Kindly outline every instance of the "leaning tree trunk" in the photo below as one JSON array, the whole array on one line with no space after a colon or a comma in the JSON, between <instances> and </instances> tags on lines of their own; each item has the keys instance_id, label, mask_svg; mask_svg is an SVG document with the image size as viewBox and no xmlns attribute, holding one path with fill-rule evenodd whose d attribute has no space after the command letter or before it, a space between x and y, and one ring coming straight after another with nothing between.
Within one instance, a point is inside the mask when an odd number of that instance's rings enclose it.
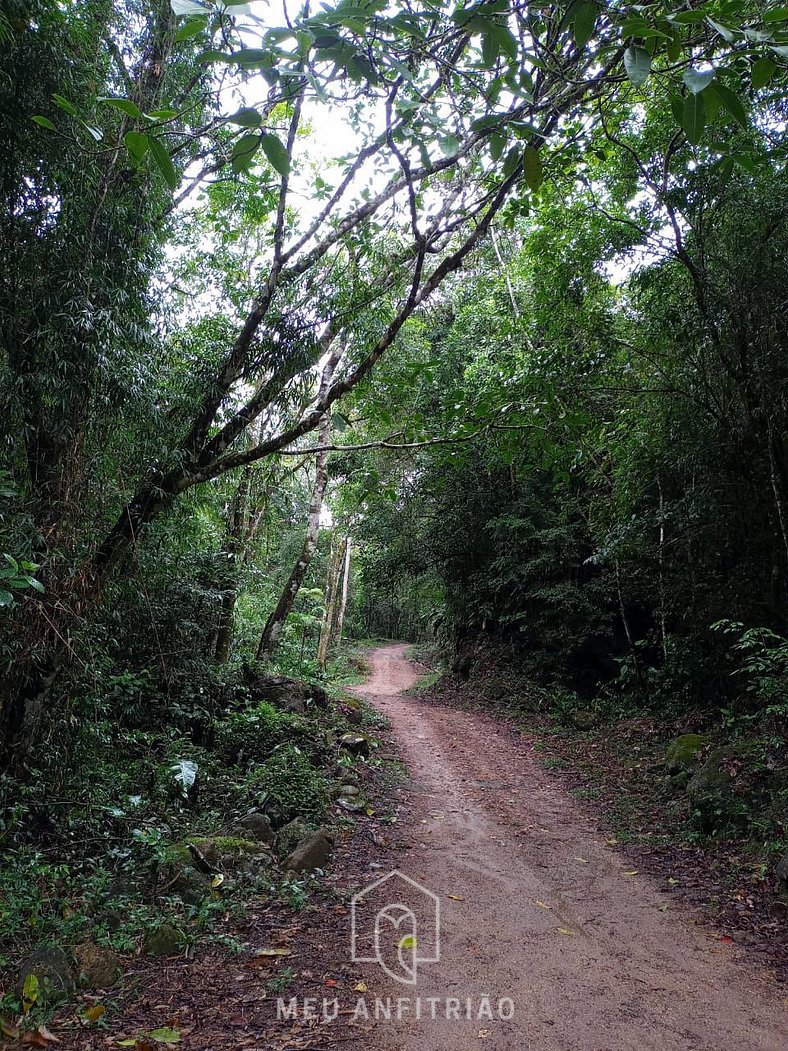
<instances>
[{"instance_id":1,"label":"leaning tree trunk","mask_svg":"<svg viewBox=\"0 0 788 1051\"><path fill-rule=\"evenodd\" d=\"M320 449L316 456L315 478L309 508L306 533L302 549L279 598L264 627L256 653L256 660L269 660L279 643L288 617L293 607L317 548L319 537L323 500L329 477L328 462L331 431L330 413L326 412L321 419L318 428L318 445ZM331 354L322 372L318 397L322 398L327 390L342 353L338 347Z\"/></svg>"},{"instance_id":2,"label":"leaning tree trunk","mask_svg":"<svg viewBox=\"0 0 788 1051\"><path fill-rule=\"evenodd\" d=\"M256 660L269 660L280 641L287 618L292 610L297 596L316 551L319 537L323 499L328 480L328 450L317 453L315 479L310 502L306 534L303 546L275 607L269 616L262 633L256 653ZM325 417L319 427L319 444L326 445L330 438L330 423Z\"/></svg>"}]
</instances>

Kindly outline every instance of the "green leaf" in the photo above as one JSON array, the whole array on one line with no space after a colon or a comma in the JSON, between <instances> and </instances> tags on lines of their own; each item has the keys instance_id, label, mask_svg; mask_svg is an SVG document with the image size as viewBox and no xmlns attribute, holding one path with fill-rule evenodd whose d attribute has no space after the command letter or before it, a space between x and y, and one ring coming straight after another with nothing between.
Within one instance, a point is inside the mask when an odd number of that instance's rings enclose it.
<instances>
[{"instance_id":1,"label":"green leaf","mask_svg":"<svg viewBox=\"0 0 788 1051\"><path fill-rule=\"evenodd\" d=\"M254 156L260 145L260 136L256 134L248 134L243 136L235 142L233 149L231 160L231 165L234 172L239 173L245 171L251 166Z\"/></svg>"},{"instance_id":2,"label":"green leaf","mask_svg":"<svg viewBox=\"0 0 788 1051\"><path fill-rule=\"evenodd\" d=\"M5 606L11 605L14 601L14 597L11 592L4 589L0 589L0 607Z\"/></svg>"},{"instance_id":3,"label":"green leaf","mask_svg":"<svg viewBox=\"0 0 788 1051\"><path fill-rule=\"evenodd\" d=\"M41 115L35 115L30 118L31 120L38 125L49 130L55 131L56 127L53 122L46 117Z\"/></svg>"},{"instance_id":4,"label":"green leaf","mask_svg":"<svg viewBox=\"0 0 788 1051\"><path fill-rule=\"evenodd\" d=\"M754 63L751 70L751 81L753 89L760 89L769 83L777 67L775 62L767 56L763 56Z\"/></svg>"},{"instance_id":5,"label":"green leaf","mask_svg":"<svg viewBox=\"0 0 788 1051\"><path fill-rule=\"evenodd\" d=\"M203 15L209 10L208 5L198 0L171 0L171 8L176 17L180 17L190 15Z\"/></svg>"},{"instance_id":6,"label":"green leaf","mask_svg":"<svg viewBox=\"0 0 788 1051\"><path fill-rule=\"evenodd\" d=\"M736 94L729 88L716 80L711 86L710 90L718 97L722 105L741 126L746 128L748 125L747 113L742 102Z\"/></svg>"},{"instance_id":7,"label":"green leaf","mask_svg":"<svg viewBox=\"0 0 788 1051\"><path fill-rule=\"evenodd\" d=\"M228 119L232 123L247 128L256 128L260 126L261 122L261 117L258 111L251 107L243 107L235 114Z\"/></svg>"},{"instance_id":8,"label":"green leaf","mask_svg":"<svg viewBox=\"0 0 788 1051\"><path fill-rule=\"evenodd\" d=\"M521 157L520 148L514 145L508 152L504 161L502 172L504 178L511 176L517 168Z\"/></svg>"},{"instance_id":9,"label":"green leaf","mask_svg":"<svg viewBox=\"0 0 788 1051\"><path fill-rule=\"evenodd\" d=\"M175 189L179 183L179 177L175 169L169 152L160 139L151 137L149 140L151 154L166 182L171 189Z\"/></svg>"},{"instance_id":10,"label":"green leaf","mask_svg":"<svg viewBox=\"0 0 788 1051\"><path fill-rule=\"evenodd\" d=\"M628 47L625 52L624 57L624 62L626 73L631 83L637 86L643 84L647 78L651 67L652 57L647 51L640 47Z\"/></svg>"},{"instance_id":11,"label":"green leaf","mask_svg":"<svg viewBox=\"0 0 788 1051\"><path fill-rule=\"evenodd\" d=\"M290 163L290 159L286 147L278 137L272 133L266 131L261 138L261 146L269 162L282 177L289 175Z\"/></svg>"},{"instance_id":12,"label":"green leaf","mask_svg":"<svg viewBox=\"0 0 788 1051\"><path fill-rule=\"evenodd\" d=\"M770 45L772 51L773 51L781 57L788 58L788 45Z\"/></svg>"},{"instance_id":13,"label":"green leaf","mask_svg":"<svg viewBox=\"0 0 788 1051\"><path fill-rule=\"evenodd\" d=\"M497 162L503 154L507 141L506 136L500 133L495 133L490 138L490 154L493 161Z\"/></svg>"},{"instance_id":14,"label":"green leaf","mask_svg":"<svg viewBox=\"0 0 788 1051\"><path fill-rule=\"evenodd\" d=\"M518 53L518 40L506 25L495 22L492 26L490 34L495 40L498 48L510 61L516 60Z\"/></svg>"},{"instance_id":15,"label":"green leaf","mask_svg":"<svg viewBox=\"0 0 788 1051\"><path fill-rule=\"evenodd\" d=\"M150 141L147 135L134 131L129 131L124 137L124 143L129 153L135 162L139 163L148 151L150 145Z\"/></svg>"},{"instance_id":16,"label":"green leaf","mask_svg":"<svg viewBox=\"0 0 788 1051\"><path fill-rule=\"evenodd\" d=\"M40 593L44 593L45 589L43 584L35 578L30 576L24 578L28 586Z\"/></svg>"},{"instance_id":17,"label":"green leaf","mask_svg":"<svg viewBox=\"0 0 788 1051\"><path fill-rule=\"evenodd\" d=\"M160 109L149 112L143 113L143 117L148 120L152 121L169 120L178 116L178 111L173 109Z\"/></svg>"},{"instance_id":18,"label":"green leaf","mask_svg":"<svg viewBox=\"0 0 788 1051\"><path fill-rule=\"evenodd\" d=\"M722 37L725 41L730 43L734 41L735 37L735 33L732 29L709 17L706 20L718 35Z\"/></svg>"},{"instance_id":19,"label":"green leaf","mask_svg":"<svg viewBox=\"0 0 788 1051\"><path fill-rule=\"evenodd\" d=\"M97 102L119 111L135 119L141 117L141 112L138 106L130 100L124 98L108 97L98 97Z\"/></svg>"},{"instance_id":20,"label":"green leaf","mask_svg":"<svg viewBox=\"0 0 788 1051\"><path fill-rule=\"evenodd\" d=\"M439 146L442 152L445 156L450 158L456 156L459 150L459 140L454 136L449 135L439 138Z\"/></svg>"},{"instance_id":21,"label":"green leaf","mask_svg":"<svg viewBox=\"0 0 788 1051\"><path fill-rule=\"evenodd\" d=\"M543 170L541 158L538 150L533 145L527 145L524 150L523 157L524 178L529 188L534 192L538 192L543 180Z\"/></svg>"},{"instance_id":22,"label":"green leaf","mask_svg":"<svg viewBox=\"0 0 788 1051\"><path fill-rule=\"evenodd\" d=\"M192 38L207 28L207 18L203 17L197 18L192 18L176 31L174 38L176 42L180 42Z\"/></svg>"},{"instance_id":23,"label":"green leaf","mask_svg":"<svg viewBox=\"0 0 788 1051\"><path fill-rule=\"evenodd\" d=\"M690 68L683 73L682 79L691 93L696 95L706 89L715 77L715 72L713 69L707 70L701 70Z\"/></svg>"},{"instance_id":24,"label":"green leaf","mask_svg":"<svg viewBox=\"0 0 788 1051\"><path fill-rule=\"evenodd\" d=\"M685 97L682 113L681 125L686 134L689 141L694 145L698 144L702 136L706 120L706 112L704 100L702 94L690 94Z\"/></svg>"},{"instance_id":25,"label":"green leaf","mask_svg":"<svg viewBox=\"0 0 788 1051\"><path fill-rule=\"evenodd\" d=\"M788 21L788 7L781 7L770 10L764 13L762 17L764 23L768 23Z\"/></svg>"},{"instance_id":26,"label":"green leaf","mask_svg":"<svg viewBox=\"0 0 788 1051\"><path fill-rule=\"evenodd\" d=\"M53 94L52 98L54 103L61 109L70 115L75 116L77 115L77 111L74 105L67 99L63 96L58 94Z\"/></svg>"},{"instance_id":27,"label":"green leaf","mask_svg":"<svg viewBox=\"0 0 788 1051\"><path fill-rule=\"evenodd\" d=\"M593 35L596 24L598 11L595 3L587 2L581 2L575 10L573 26L573 35L577 49L582 49Z\"/></svg>"},{"instance_id":28,"label":"green leaf","mask_svg":"<svg viewBox=\"0 0 788 1051\"><path fill-rule=\"evenodd\" d=\"M146 1037L157 1042L166 1043L177 1043L181 1041L181 1035L179 1031L168 1027L165 1027L153 1030L146 1033Z\"/></svg>"}]
</instances>

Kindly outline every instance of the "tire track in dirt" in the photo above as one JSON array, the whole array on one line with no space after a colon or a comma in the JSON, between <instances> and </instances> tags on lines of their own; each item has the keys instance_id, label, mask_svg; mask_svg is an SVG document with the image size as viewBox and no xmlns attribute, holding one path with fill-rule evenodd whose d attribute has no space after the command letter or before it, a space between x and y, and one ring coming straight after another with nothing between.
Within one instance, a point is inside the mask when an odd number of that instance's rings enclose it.
<instances>
[{"instance_id":1,"label":"tire track in dirt","mask_svg":"<svg viewBox=\"0 0 788 1051\"><path fill-rule=\"evenodd\" d=\"M406 647L398 644L371 652L371 680L355 689L387 717L409 772L413 809L407 826L399 826L404 845L400 869L441 897L441 963L421 966L416 987L391 982L390 997L437 998L436 1018L426 1006L422 1016L378 1024L369 1047L427 1051L460 1051L481 1046L503 1051L718 1051L786 1051L788 1044L786 1001L773 975L751 962L743 951L688 921L647 877L633 871L589 815L584 815L539 763L527 738L515 738L488 715L429 707L403 694L419 676L405 657ZM445 998L472 999L474 1017L483 996L490 996L494 1011L499 998L510 997L516 1005L513 1020L468 1017L445 1018Z\"/></svg>"}]
</instances>

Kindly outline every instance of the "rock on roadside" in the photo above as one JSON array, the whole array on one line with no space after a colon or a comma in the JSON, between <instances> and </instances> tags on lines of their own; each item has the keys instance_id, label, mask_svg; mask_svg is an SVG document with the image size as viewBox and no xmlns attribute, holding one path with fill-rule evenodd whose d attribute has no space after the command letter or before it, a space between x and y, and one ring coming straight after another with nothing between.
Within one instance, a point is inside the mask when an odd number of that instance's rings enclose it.
<instances>
[{"instance_id":1,"label":"rock on roadside","mask_svg":"<svg viewBox=\"0 0 788 1051\"><path fill-rule=\"evenodd\" d=\"M73 954L77 965L78 977L81 985L90 989L104 989L112 987L120 976L121 968L119 957L109 948L89 942L85 942L75 947Z\"/></svg>"},{"instance_id":2,"label":"rock on roadside","mask_svg":"<svg viewBox=\"0 0 788 1051\"><path fill-rule=\"evenodd\" d=\"M19 991L23 990L26 981L32 974L38 980L36 1004L54 1004L68 998L76 989L76 981L69 961L64 951L56 946L42 946L33 950L21 963L19 969Z\"/></svg>"},{"instance_id":3,"label":"rock on roadside","mask_svg":"<svg viewBox=\"0 0 788 1051\"><path fill-rule=\"evenodd\" d=\"M301 841L283 862L283 866L286 871L298 872L324 868L330 856L332 848L332 840L326 829L320 828Z\"/></svg>"}]
</instances>

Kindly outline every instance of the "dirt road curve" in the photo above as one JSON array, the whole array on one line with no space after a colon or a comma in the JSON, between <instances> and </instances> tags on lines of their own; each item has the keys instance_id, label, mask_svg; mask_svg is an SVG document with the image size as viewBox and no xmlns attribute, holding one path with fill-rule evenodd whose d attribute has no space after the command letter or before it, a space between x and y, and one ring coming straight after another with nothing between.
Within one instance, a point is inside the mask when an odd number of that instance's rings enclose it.
<instances>
[{"instance_id":1,"label":"dirt road curve","mask_svg":"<svg viewBox=\"0 0 788 1051\"><path fill-rule=\"evenodd\" d=\"M404 659L405 646L387 646L372 653L373 676L359 691L391 720L394 735L409 767L416 810L399 867L441 897L441 962L420 967L416 987L391 982L390 995L422 998L422 1019L378 1024L368 1048L461 1051L465 1048L526 1051L708 1051L786 1051L788 1045L786 993L767 972L755 970L738 948L682 918L648 879L636 872L539 764L526 738L516 739L484 715L430 708L401 694L417 679L417 671ZM472 1016L486 994L496 1015L498 998L509 997L516 1003L513 1020L465 1018L467 997L472 997ZM448 996L461 1000L460 1020L445 1018L444 1001Z\"/></svg>"}]
</instances>

